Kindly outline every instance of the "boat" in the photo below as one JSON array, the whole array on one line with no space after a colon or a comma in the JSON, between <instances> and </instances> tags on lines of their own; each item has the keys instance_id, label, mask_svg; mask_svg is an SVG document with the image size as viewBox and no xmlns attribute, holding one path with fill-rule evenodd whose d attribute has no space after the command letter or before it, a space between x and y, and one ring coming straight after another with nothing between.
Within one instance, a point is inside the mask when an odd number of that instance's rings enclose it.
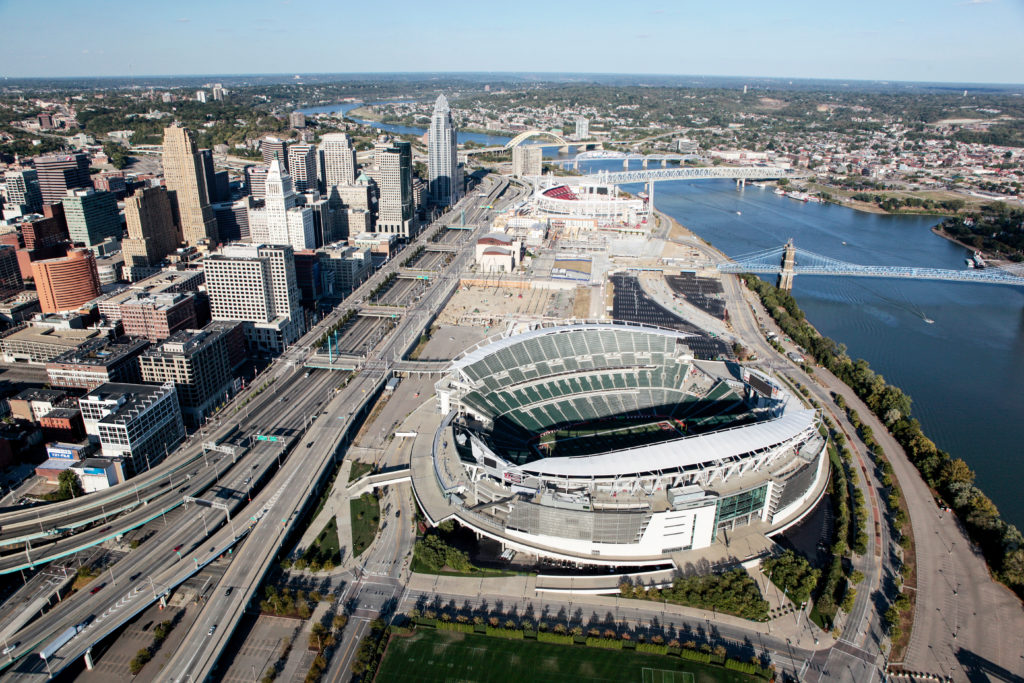
<instances>
[{"instance_id":1,"label":"boat","mask_svg":"<svg viewBox=\"0 0 1024 683\"><path fill-rule=\"evenodd\" d=\"M922 320L928 324L933 324L934 322L934 320L926 317Z\"/></svg>"},{"instance_id":2,"label":"boat","mask_svg":"<svg viewBox=\"0 0 1024 683\"><path fill-rule=\"evenodd\" d=\"M774 190L774 194L782 196L786 196L786 191L781 188L778 187Z\"/></svg>"},{"instance_id":3,"label":"boat","mask_svg":"<svg viewBox=\"0 0 1024 683\"><path fill-rule=\"evenodd\" d=\"M742 215L742 212L740 211L735 211L736 215Z\"/></svg>"}]
</instances>

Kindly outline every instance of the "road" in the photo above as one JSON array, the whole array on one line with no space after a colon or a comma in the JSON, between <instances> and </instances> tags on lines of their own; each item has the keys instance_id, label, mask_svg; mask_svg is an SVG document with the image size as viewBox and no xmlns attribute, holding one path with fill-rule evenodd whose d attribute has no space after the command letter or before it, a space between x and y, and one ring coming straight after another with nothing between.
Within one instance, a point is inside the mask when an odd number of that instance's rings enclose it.
<instances>
[{"instance_id":1,"label":"road","mask_svg":"<svg viewBox=\"0 0 1024 683\"><path fill-rule=\"evenodd\" d=\"M458 282L460 272L473 252L474 242L471 238L418 302L403 315L395 329L368 355L364 368L328 405L323 415L315 420L306 438L311 446L302 459L290 458L275 478L273 485L283 477L285 481L267 514L260 519L215 590L216 598L207 604L166 667L177 680L203 680L213 671L245 608L277 555L289 528L306 504L308 494L345 445L349 428L355 420L354 407L365 404L387 378L390 364L401 357L444 303ZM472 223L481 213L483 204L493 202L491 197L479 198L475 195L462 201L468 205L466 215ZM372 278L353 294L357 302L375 286ZM396 547L411 549L411 535L402 543L402 534L396 534ZM289 363L300 364L305 358L294 351L285 355ZM503 192L508 183L499 181L493 188L492 194ZM346 629L346 641L357 629ZM405 524L411 524L411 514L404 514ZM315 349L300 346L308 356ZM355 598L363 596L357 584ZM230 596L226 592L228 586L234 588ZM360 581L367 571L360 569ZM378 272L381 280L387 274ZM389 265L396 266L394 258Z\"/></svg>"}]
</instances>

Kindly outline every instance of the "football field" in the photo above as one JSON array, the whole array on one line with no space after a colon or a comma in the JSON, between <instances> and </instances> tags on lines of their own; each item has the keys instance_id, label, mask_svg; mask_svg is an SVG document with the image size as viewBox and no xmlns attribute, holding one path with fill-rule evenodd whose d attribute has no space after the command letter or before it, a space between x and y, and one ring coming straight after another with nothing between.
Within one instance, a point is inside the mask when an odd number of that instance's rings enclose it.
<instances>
[{"instance_id":1,"label":"football field","mask_svg":"<svg viewBox=\"0 0 1024 683\"><path fill-rule=\"evenodd\" d=\"M392 638L376 678L378 682L470 683L475 681L492 683L564 683L590 681L613 683L750 683L760 679L714 666L696 663L669 656L639 653L627 650L607 650L579 645L559 645L527 640L510 640L475 634L419 629L412 636Z\"/></svg>"}]
</instances>

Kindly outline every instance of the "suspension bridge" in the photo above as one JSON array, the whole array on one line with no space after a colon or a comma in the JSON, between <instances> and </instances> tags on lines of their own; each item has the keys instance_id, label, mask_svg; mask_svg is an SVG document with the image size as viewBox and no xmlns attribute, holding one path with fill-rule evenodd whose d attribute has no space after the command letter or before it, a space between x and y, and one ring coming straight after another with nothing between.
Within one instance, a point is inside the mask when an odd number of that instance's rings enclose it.
<instances>
[{"instance_id":1,"label":"suspension bridge","mask_svg":"<svg viewBox=\"0 0 1024 683\"><path fill-rule=\"evenodd\" d=\"M723 273L735 273L778 274L778 287L791 291L793 278L797 275L813 275L892 278L951 281L1018 286L1024 286L1024 276L996 268L967 268L960 270L905 266L862 265L850 263L797 248L791 239L786 245L738 256L731 260L717 264L717 269Z\"/></svg>"}]
</instances>

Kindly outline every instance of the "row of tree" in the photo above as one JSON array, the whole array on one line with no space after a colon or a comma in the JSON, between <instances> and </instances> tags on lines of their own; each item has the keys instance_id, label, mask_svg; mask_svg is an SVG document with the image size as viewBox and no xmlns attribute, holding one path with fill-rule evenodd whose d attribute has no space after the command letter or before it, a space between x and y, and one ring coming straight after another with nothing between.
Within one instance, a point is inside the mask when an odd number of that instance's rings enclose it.
<instances>
[{"instance_id":1,"label":"row of tree","mask_svg":"<svg viewBox=\"0 0 1024 683\"><path fill-rule=\"evenodd\" d=\"M718 574L710 574L676 577L670 586L663 588L647 587L624 580L619 586L622 597L667 602L708 610L714 610L756 621L766 621L768 613L769 604L762 596L753 578L741 567Z\"/></svg>"},{"instance_id":2,"label":"row of tree","mask_svg":"<svg viewBox=\"0 0 1024 683\"><path fill-rule=\"evenodd\" d=\"M923 433L919 421L911 417L911 398L900 389L887 383L883 377L872 371L866 360L851 360L844 346L820 334L808 323L791 295L751 275L743 275L746 285L759 294L766 308L786 334L815 358L818 364L827 369L852 389L889 430L930 487L939 493L964 521L972 538L981 547L992 570L1000 580L1024 598L1024 537L1017 528L1002 519L995 505L974 483L974 474L964 461L940 449Z\"/></svg>"}]
</instances>

